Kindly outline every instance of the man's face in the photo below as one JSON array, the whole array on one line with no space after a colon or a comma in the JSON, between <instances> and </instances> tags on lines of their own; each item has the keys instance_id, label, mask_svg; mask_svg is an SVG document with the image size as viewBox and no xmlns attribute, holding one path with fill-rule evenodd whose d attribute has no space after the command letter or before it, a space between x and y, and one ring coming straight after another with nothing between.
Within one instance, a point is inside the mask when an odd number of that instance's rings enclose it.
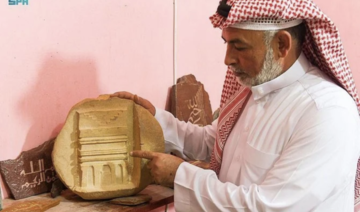
<instances>
[{"instance_id":1,"label":"man's face","mask_svg":"<svg viewBox=\"0 0 360 212\"><path fill-rule=\"evenodd\" d=\"M255 86L271 80L280 75L282 71L280 64L276 62L271 46L269 49L265 43L263 31L256 31L233 28L225 28L222 33L222 37L227 44L227 50L225 60L225 64L229 66L237 77L240 83L246 86Z\"/></svg>"}]
</instances>

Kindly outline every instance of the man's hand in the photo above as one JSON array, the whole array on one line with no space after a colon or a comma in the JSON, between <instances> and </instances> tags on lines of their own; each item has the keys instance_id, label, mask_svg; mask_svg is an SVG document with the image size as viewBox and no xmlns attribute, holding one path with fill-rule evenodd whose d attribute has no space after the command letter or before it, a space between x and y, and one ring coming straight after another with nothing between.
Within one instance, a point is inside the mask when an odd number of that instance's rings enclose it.
<instances>
[{"instance_id":1,"label":"man's hand","mask_svg":"<svg viewBox=\"0 0 360 212\"><path fill-rule=\"evenodd\" d=\"M188 161L189 163L200 168L205 169L210 169L210 163L209 163L202 161Z\"/></svg>"},{"instance_id":2,"label":"man's hand","mask_svg":"<svg viewBox=\"0 0 360 212\"><path fill-rule=\"evenodd\" d=\"M149 111L154 117L155 115L155 108L152 103L147 100L140 97L131 93L124 91L120 91L122 92L117 92L109 96L111 97L115 97L127 99L132 100L137 104L143 107Z\"/></svg>"},{"instance_id":3,"label":"man's hand","mask_svg":"<svg viewBox=\"0 0 360 212\"><path fill-rule=\"evenodd\" d=\"M165 186L173 188L174 186L174 181L176 172L181 163L185 161L183 159L168 154L155 152L145 151L134 151L130 153L131 156L136 157L148 159L150 160L148 164L148 168L150 169L152 176L153 176L156 183Z\"/></svg>"}]
</instances>

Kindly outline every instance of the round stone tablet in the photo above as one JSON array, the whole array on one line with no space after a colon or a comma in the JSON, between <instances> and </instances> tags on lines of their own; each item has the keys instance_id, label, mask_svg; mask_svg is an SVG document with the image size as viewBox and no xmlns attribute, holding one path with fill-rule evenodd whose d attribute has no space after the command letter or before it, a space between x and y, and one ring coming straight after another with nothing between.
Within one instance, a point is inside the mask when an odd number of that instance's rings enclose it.
<instances>
[{"instance_id":1,"label":"round stone tablet","mask_svg":"<svg viewBox=\"0 0 360 212\"><path fill-rule=\"evenodd\" d=\"M54 146L52 157L54 166L57 173L62 182L70 189L84 199L108 199L133 195L139 192L153 181L149 170L146 165L149 160L131 157L129 153L134 150L142 150L160 152L164 152L164 139L162 130L159 124L149 111L130 100L102 96L96 99L87 99L75 105L69 112L66 122L56 140Z\"/></svg>"}]
</instances>

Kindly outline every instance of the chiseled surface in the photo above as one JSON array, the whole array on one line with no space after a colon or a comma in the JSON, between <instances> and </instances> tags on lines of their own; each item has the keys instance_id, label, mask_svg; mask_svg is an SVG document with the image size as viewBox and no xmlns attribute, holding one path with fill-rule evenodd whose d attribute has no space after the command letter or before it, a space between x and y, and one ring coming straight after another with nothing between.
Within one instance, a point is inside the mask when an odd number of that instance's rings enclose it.
<instances>
[{"instance_id":1,"label":"chiseled surface","mask_svg":"<svg viewBox=\"0 0 360 212\"><path fill-rule=\"evenodd\" d=\"M145 109L130 100L102 96L96 99L88 99L81 102L74 106L70 111L65 124L55 142L53 153L53 163L59 177L64 183L69 188L75 193L85 199L106 199L132 195L137 193L143 189L152 182L152 178L146 164L148 160L130 157L129 153L133 150L146 150L160 152L164 152L164 140L163 133L160 126L154 117Z\"/></svg>"}]
</instances>

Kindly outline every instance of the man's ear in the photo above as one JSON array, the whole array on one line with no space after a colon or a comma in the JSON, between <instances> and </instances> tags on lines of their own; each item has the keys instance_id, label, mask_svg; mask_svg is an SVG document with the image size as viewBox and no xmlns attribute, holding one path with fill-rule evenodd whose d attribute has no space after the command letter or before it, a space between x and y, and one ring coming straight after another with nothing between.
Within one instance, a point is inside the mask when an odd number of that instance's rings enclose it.
<instances>
[{"instance_id":1,"label":"man's ear","mask_svg":"<svg viewBox=\"0 0 360 212\"><path fill-rule=\"evenodd\" d=\"M292 48L293 48L294 42L293 42L291 34L285 30L279 30L281 31L277 32L274 38L275 44L275 51L279 59L280 58L285 58L289 53Z\"/></svg>"}]
</instances>

